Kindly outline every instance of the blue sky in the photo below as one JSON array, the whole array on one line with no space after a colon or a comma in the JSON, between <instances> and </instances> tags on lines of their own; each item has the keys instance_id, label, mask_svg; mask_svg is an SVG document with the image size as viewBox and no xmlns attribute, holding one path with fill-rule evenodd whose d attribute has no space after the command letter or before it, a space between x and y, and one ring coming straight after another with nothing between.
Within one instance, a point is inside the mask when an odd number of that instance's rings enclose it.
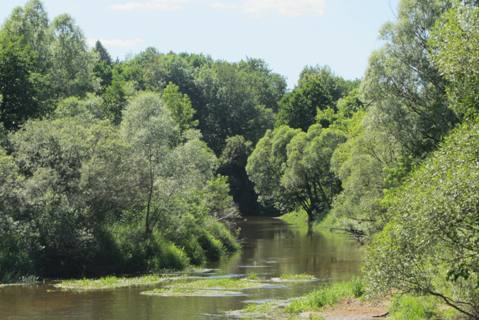
<instances>
[{"instance_id":1,"label":"blue sky","mask_svg":"<svg viewBox=\"0 0 479 320\"><path fill-rule=\"evenodd\" d=\"M286 76L290 87L294 85L304 65L328 65L338 74L349 79L361 77L365 71L370 53L382 45L377 35L381 25L394 19L398 0L80 0L42 0L51 18L62 13L70 13L80 26L90 43L100 38L113 56L123 58L136 53L149 46L157 47L160 51L190 52L210 54L213 58L237 61L246 57L263 58L274 71ZM27 0L0 0L0 18L2 23L16 5L24 5Z\"/></svg>"}]
</instances>

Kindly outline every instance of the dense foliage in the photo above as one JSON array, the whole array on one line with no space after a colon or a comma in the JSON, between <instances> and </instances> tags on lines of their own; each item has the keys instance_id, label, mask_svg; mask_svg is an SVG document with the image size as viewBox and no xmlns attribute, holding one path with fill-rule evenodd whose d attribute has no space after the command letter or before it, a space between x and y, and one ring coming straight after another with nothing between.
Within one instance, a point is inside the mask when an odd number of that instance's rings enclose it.
<instances>
[{"instance_id":1,"label":"dense foliage","mask_svg":"<svg viewBox=\"0 0 479 320\"><path fill-rule=\"evenodd\" d=\"M228 96L216 102L231 109L235 102L227 99L240 93L235 81L255 80L258 88L270 78L277 82L277 93L267 85L251 93L251 98L243 111L268 109L259 106L284 90L283 80L270 73L262 63L252 61L235 64L214 61L204 56L167 55L163 56L148 50L131 61L114 62L99 41L92 50L88 48L81 30L68 15L59 16L50 23L40 1L32 0L25 7L15 9L0 31L0 119L2 123L0 157L0 281L9 281L30 274L53 277L108 273L134 273L184 267L191 263L198 264L217 259L238 249L232 221L239 213L230 194L228 179L218 174L219 159L204 140L196 116L200 107L174 81L184 83L180 76L196 73L210 78L224 64L225 76L234 78L230 88L212 87L208 81L200 94L213 90L220 90ZM219 130L218 125L228 125L218 120L210 127L201 127L205 134ZM191 61L184 73L177 75L177 63ZM265 121L251 124L257 130L262 130L261 123L272 123L266 115ZM156 59L149 68L144 68L147 58ZM219 139L216 152L227 141ZM248 121L248 112L238 119ZM148 78L154 70L156 79ZM202 87L194 84L194 91Z\"/></svg>"},{"instance_id":2,"label":"dense foliage","mask_svg":"<svg viewBox=\"0 0 479 320\"><path fill-rule=\"evenodd\" d=\"M307 68L295 89L281 100L275 129L268 131L258 143L248 160L247 170L261 201L273 203L281 211L303 209L311 219L322 221L329 212L327 222L370 244L365 269L371 293L396 292L432 296L474 320L479 316L478 248L479 220L479 201L476 196L479 152L477 115L479 77L478 49L479 11L476 1L422 0L401 0L396 21L383 26L381 34L385 46L372 54L365 76L358 87L341 81L323 69Z\"/></svg>"},{"instance_id":3,"label":"dense foliage","mask_svg":"<svg viewBox=\"0 0 479 320\"><path fill-rule=\"evenodd\" d=\"M242 213L305 211L311 222L326 221L370 244L364 270L370 292L381 293L394 292L432 296L434 306L438 299L470 318L479 318L479 185L479 112L479 10L477 1L433 0L401 0L396 20L381 28L383 47L372 54L363 80L349 81L337 76L327 67L305 67L295 88L287 92L284 78L272 72L263 60L249 59L235 63L214 60L206 55L161 53L152 47L124 61L114 61L99 41L90 50L80 29L67 14L50 21L39 0L31 0L22 8L15 9L0 31L0 281L31 274L47 276L142 272L204 263L237 249L232 220L238 216L238 206ZM407 305L409 297L396 303Z\"/></svg>"},{"instance_id":4,"label":"dense foliage","mask_svg":"<svg viewBox=\"0 0 479 320\"><path fill-rule=\"evenodd\" d=\"M412 173L401 187L387 194L384 201L387 202L387 215L391 217L385 228L375 239L369 253L367 266L370 280L376 290L394 288L419 294L429 294L440 297L448 303L476 317L479 316L479 254L478 250L479 240L479 121L470 124L466 123L453 131L439 148Z\"/></svg>"}]
</instances>

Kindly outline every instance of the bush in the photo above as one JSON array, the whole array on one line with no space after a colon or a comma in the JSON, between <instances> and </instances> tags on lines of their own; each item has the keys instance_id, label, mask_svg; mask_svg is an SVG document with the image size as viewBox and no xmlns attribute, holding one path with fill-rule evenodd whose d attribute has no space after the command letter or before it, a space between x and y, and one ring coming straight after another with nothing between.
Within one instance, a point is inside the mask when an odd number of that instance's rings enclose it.
<instances>
[{"instance_id":1,"label":"bush","mask_svg":"<svg viewBox=\"0 0 479 320\"><path fill-rule=\"evenodd\" d=\"M164 239L160 232L155 229L148 239L146 238L143 227L136 225L116 225L111 231L121 255L121 267L119 271L122 273L151 272L157 272L166 269L182 269L189 265L189 260L186 254L172 243Z\"/></svg>"},{"instance_id":2,"label":"bush","mask_svg":"<svg viewBox=\"0 0 479 320\"><path fill-rule=\"evenodd\" d=\"M222 245L227 252L228 253L232 253L238 250L240 247L236 239L231 232L223 223L213 220L209 224L209 229L211 230L211 234L222 243Z\"/></svg>"},{"instance_id":3,"label":"bush","mask_svg":"<svg viewBox=\"0 0 479 320\"><path fill-rule=\"evenodd\" d=\"M213 235L206 230L205 229L199 237L198 236L198 241L200 245L204 251L206 256L208 260L213 261L218 261L221 257L225 255L225 250L220 240L216 239Z\"/></svg>"},{"instance_id":4,"label":"bush","mask_svg":"<svg viewBox=\"0 0 479 320\"><path fill-rule=\"evenodd\" d=\"M361 278L356 278L351 281L352 291L355 297L358 298L363 296L365 292L365 288L364 283Z\"/></svg>"},{"instance_id":5,"label":"bush","mask_svg":"<svg viewBox=\"0 0 479 320\"><path fill-rule=\"evenodd\" d=\"M192 264L196 265L200 265L204 263L206 261L206 257L205 253L203 249L200 245L198 239L193 235L188 236L190 237L185 237L181 239L180 243L178 243L179 246L183 248L184 252L186 253L190 260Z\"/></svg>"}]
</instances>

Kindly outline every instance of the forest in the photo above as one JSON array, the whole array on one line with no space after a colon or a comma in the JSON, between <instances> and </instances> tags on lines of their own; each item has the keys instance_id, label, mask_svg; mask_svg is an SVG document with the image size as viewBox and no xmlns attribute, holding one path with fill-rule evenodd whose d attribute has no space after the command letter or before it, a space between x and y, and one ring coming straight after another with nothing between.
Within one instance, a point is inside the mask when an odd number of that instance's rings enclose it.
<instances>
[{"instance_id":1,"label":"forest","mask_svg":"<svg viewBox=\"0 0 479 320\"><path fill-rule=\"evenodd\" d=\"M163 52L151 47L125 60L113 59L100 41L90 49L78 24L66 13L50 20L40 0L30 0L25 6L16 8L0 28L0 283L14 282L31 275L43 278L69 278L154 273L217 261L241 249L236 222L240 216L297 214L312 228L325 228L348 234L366 247L362 274L368 294L381 295L393 292L437 299L466 318L479 319L479 2L472 0L401 0L396 20L383 26L380 32L384 45L371 54L363 79L346 80L326 66L305 66L295 87L288 91L285 77L272 71L264 60L251 58L236 62L217 60L202 54Z\"/></svg>"}]
</instances>

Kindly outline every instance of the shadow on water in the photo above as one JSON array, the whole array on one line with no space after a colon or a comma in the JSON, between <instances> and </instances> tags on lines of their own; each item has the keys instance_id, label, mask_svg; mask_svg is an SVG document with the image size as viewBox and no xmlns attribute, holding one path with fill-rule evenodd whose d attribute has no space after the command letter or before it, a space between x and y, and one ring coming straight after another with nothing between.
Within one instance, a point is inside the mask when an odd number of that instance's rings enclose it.
<instances>
[{"instance_id":1,"label":"shadow on water","mask_svg":"<svg viewBox=\"0 0 479 320\"><path fill-rule=\"evenodd\" d=\"M281 299L297 296L312 290L321 284L314 282L267 289L249 290L246 297L201 298L197 297L152 297L140 295L142 288L131 288L97 292L77 293L55 291L50 285L43 285L27 287L10 287L0 288L0 319L4 320L30 319L54 320L67 319L116 319L121 320L140 319L207 319L226 310L240 309L246 300ZM240 222L242 246L241 252L214 266L217 270L216 276L253 273L266 278L276 277L282 274L291 274L306 273L314 275L322 281L334 281L347 280L359 273L361 250L355 242L342 236L326 233L309 233L305 230L294 228L277 219L252 217Z\"/></svg>"}]
</instances>

